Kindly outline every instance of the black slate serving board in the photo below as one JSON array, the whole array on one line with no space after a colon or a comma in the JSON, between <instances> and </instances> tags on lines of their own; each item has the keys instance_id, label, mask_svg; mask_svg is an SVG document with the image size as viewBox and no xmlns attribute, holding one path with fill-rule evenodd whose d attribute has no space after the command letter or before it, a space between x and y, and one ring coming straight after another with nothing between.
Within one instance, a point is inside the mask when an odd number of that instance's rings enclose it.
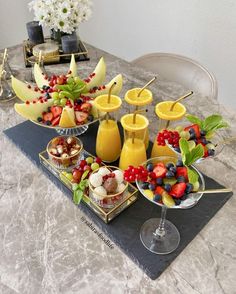
<instances>
[{"instance_id":1,"label":"black slate serving board","mask_svg":"<svg viewBox=\"0 0 236 294\"><path fill-rule=\"evenodd\" d=\"M130 207L123 212L109 224L106 224L91 211L85 204L81 203L79 207L87 216L94 223L130 258L152 279L156 279L170 264L194 238L208 222L233 194L231 193L226 193L215 196L210 194L204 196L195 207L187 210L169 209L167 213L167 219L174 223L180 232L181 240L179 246L176 251L168 255L157 255L150 252L142 245L139 236L140 229L143 223L150 218L160 217L161 209L150 202L140 195L138 200ZM55 184L59 188L70 198L72 198L71 192L55 177L40 164L38 154L45 149L48 142L58 134L53 129L47 129L34 124L29 121L27 121L4 131L5 135L38 167L42 169ZM86 133L80 136L86 150L95 155L95 143L98 123L91 125ZM204 175L207 189L216 188L224 187L212 179Z\"/></svg>"}]
</instances>

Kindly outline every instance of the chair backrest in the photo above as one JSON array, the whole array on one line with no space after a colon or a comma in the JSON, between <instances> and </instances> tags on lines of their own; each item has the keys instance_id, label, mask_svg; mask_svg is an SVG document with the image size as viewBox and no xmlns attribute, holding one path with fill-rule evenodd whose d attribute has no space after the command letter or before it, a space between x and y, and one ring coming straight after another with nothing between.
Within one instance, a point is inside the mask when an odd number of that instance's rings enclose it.
<instances>
[{"instance_id":1,"label":"chair backrest","mask_svg":"<svg viewBox=\"0 0 236 294\"><path fill-rule=\"evenodd\" d=\"M210 98L217 99L218 91L217 83L216 79L213 74L208 71L207 69L197 62L189 58L179 55L168 53L153 53L144 55L130 62L136 66L141 67L156 74L160 76L161 79L178 83L185 87L186 89L194 91L194 93L202 95Z\"/></svg>"}]
</instances>

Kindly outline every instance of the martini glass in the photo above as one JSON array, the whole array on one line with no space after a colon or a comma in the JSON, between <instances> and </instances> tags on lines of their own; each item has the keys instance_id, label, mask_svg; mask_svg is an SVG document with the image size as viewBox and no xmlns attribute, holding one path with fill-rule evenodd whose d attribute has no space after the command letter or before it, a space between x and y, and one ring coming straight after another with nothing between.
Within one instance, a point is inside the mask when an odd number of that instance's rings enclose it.
<instances>
[{"instance_id":1,"label":"martini glass","mask_svg":"<svg viewBox=\"0 0 236 294\"><path fill-rule=\"evenodd\" d=\"M136 183L138 188L142 195L154 204L161 207L161 218L152 218L146 221L142 226L140 232L140 237L141 241L146 248L153 253L163 255L168 254L176 250L179 244L180 240L180 235L178 230L175 225L166 219L166 215L168 207L161 203L154 201L146 196L143 189L141 187L142 182L138 181ZM196 205L204 193L190 193L185 201L184 199L179 205L172 206L172 207L168 209L187 209L192 207ZM163 162L164 164L172 162L172 163L176 164L177 159L175 157L167 156L162 156L148 159L143 165L145 168L150 162L154 165L157 163ZM204 179L201 173L194 166L190 166L199 174L199 183L200 185L199 190L205 190L205 184Z\"/></svg>"}]
</instances>

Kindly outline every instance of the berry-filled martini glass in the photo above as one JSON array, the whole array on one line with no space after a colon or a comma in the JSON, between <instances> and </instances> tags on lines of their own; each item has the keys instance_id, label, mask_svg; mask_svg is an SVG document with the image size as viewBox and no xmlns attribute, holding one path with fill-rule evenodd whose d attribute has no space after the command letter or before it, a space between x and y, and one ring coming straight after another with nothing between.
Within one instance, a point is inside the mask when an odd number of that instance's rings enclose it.
<instances>
[{"instance_id":1,"label":"berry-filled martini glass","mask_svg":"<svg viewBox=\"0 0 236 294\"><path fill-rule=\"evenodd\" d=\"M172 252L178 247L180 240L180 235L175 225L166 219L167 209L186 209L195 206L202 196L205 189L205 183L202 175L192 164L201 157L204 152L202 146L196 147L191 153L186 147L187 141L182 139L181 144L184 156L184 163L182 160L175 157L167 156L162 156L149 159L138 168L129 167L124 173L125 180L130 180L135 178L137 186L142 195L154 204L160 206L162 209L160 218L152 218L146 221L141 228L140 234L140 238L144 246L153 253L160 254L168 254Z\"/></svg>"}]
</instances>

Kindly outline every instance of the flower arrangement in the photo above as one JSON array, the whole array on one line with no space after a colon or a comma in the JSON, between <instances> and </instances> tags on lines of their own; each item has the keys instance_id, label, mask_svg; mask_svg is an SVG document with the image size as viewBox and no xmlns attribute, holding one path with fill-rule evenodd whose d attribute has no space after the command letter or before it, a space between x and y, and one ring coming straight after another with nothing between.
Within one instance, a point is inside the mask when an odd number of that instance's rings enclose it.
<instances>
[{"instance_id":1,"label":"flower arrangement","mask_svg":"<svg viewBox=\"0 0 236 294\"><path fill-rule=\"evenodd\" d=\"M35 20L39 22L42 26L47 27L52 30L59 31L70 34L75 31L81 22L88 20L92 12L91 8L92 4L91 0L32 0L29 4L29 8L34 11Z\"/></svg>"}]
</instances>

